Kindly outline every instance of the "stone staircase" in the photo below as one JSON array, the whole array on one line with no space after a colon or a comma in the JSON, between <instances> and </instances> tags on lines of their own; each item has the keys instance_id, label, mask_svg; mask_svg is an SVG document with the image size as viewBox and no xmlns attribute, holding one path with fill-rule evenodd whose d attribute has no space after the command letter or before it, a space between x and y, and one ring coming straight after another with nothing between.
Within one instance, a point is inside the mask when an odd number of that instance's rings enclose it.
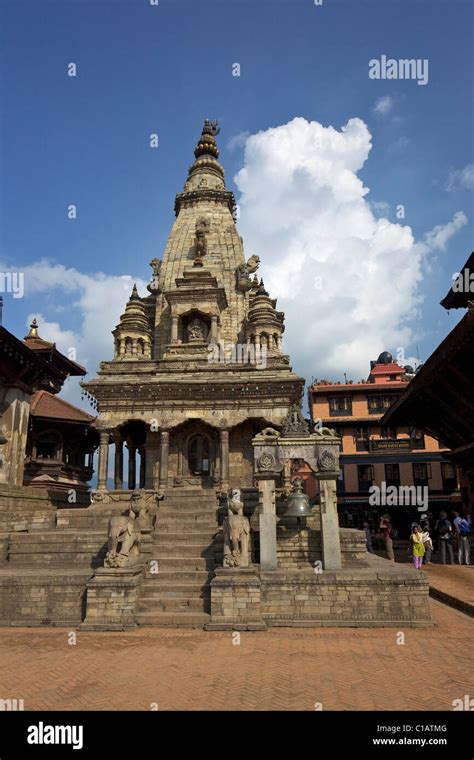
<instances>
[{"instance_id":1,"label":"stone staircase","mask_svg":"<svg viewBox=\"0 0 474 760\"><path fill-rule=\"evenodd\" d=\"M152 567L148 566L137 606L136 621L140 625L183 627L202 627L210 617L210 582L214 574L215 564L222 564L222 533L218 523L218 502L214 490L204 491L179 489L179 493L168 494L160 504L156 521L150 558L157 561L158 572L154 573Z\"/></svg>"}]
</instances>

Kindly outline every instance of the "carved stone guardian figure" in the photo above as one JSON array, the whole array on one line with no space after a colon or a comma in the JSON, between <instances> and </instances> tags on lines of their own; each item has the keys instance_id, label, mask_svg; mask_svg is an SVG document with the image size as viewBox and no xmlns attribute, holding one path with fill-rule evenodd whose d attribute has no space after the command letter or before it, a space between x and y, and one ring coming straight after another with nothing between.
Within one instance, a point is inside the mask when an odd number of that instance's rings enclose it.
<instances>
[{"instance_id":1,"label":"carved stone guardian figure","mask_svg":"<svg viewBox=\"0 0 474 760\"><path fill-rule=\"evenodd\" d=\"M224 546L223 567L249 567L249 545L250 525L249 520L243 515L243 504L240 489L234 488L229 492L228 501L228 514L225 519L223 528L224 540Z\"/></svg>"},{"instance_id":2,"label":"carved stone guardian figure","mask_svg":"<svg viewBox=\"0 0 474 760\"><path fill-rule=\"evenodd\" d=\"M139 521L139 511L135 512L131 506L129 515L115 515L110 518L108 532L108 549L103 566L113 568L128 567L136 564L140 549L140 541L141 533Z\"/></svg>"},{"instance_id":3,"label":"carved stone guardian figure","mask_svg":"<svg viewBox=\"0 0 474 760\"><path fill-rule=\"evenodd\" d=\"M207 235L209 231L209 222L206 217L202 217L196 222L195 233L194 253L195 255L194 266L203 266L203 258L208 251Z\"/></svg>"}]
</instances>

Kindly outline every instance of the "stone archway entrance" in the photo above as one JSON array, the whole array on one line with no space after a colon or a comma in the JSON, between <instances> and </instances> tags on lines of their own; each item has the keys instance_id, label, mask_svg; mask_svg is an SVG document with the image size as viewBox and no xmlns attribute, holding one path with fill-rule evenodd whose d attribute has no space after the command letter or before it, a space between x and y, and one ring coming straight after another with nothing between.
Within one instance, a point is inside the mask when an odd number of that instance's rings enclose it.
<instances>
[{"instance_id":1,"label":"stone archway entrance","mask_svg":"<svg viewBox=\"0 0 474 760\"><path fill-rule=\"evenodd\" d=\"M218 431L199 421L186 423L171 432L171 457L173 473L173 486L212 487L218 482L220 469L219 442Z\"/></svg>"},{"instance_id":2,"label":"stone archway entrance","mask_svg":"<svg viewBox=\"0 0 474 760\"><path fill-rule=\"evenodd\" d=\"M211 473L211 443L207 435L196 433L189 438L187 444L187 464L190 475L208 477Z\"/></svg>"}]
</instances>

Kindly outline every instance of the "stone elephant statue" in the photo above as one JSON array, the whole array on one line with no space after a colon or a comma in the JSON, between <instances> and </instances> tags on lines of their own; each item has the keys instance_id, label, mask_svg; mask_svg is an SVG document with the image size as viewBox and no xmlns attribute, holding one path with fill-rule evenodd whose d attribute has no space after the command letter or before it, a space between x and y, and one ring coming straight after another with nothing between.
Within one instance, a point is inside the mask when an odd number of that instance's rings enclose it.
<instances>
[{"instance_id":1,"label":"stone elephant statue","mask_svg":"<svg viewBox=\"0 0 474 760\"><path fill-rule=\"evenodd\" d=\"M123 567L135 564L140 552L140 542L141 534L139 525L135 516L132 511L129 515L118 515L110 517L108 532L108 549L103 566L110 567Z\"/></svg>"}]
</instances>

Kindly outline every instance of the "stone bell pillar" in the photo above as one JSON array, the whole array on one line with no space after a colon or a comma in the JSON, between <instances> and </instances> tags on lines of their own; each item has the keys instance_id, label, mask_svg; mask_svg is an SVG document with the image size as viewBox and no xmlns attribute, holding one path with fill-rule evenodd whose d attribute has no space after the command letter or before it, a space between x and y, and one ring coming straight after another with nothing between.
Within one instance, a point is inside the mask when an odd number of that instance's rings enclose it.
<instances>
[{"instance_id":1,"label":"stone bell pillar","mask_svg":"<svg viewBox=\"0 0 474 760\"><path fill-rule=\"evenodd\" d=\"M323 566L323 570L339 570L342 566L342 562L340 542L339 523L337 509L336 480L332 478L330 479L319 479L321 511L321 535Z\"/></svg>"},{"instance_id":2,"label":"stone bell pillar","mask_svg":"<svg viewBox=\"0 0 474 760\"><path fill-rule=\"evenodd\" d=\"M260 551L260 568L263 570L273 570L277 569L277 543L276 520L275 493L275 480L271 477L263 479L259 479L258 484L261 499L259 517Z\"/></svg>"},{"instance_id":3,"label":"stone bell pillar","mask_svg":"<svg viewBox=\"0 0 474 760\"><path fill-rule=\"evenodd\" d=\"M97 491L107 491L108 460L109 446L109 430L100 430L99 438L100 442L99 446L98 467L98 474Z\"/></svg>"}]
</instances>

